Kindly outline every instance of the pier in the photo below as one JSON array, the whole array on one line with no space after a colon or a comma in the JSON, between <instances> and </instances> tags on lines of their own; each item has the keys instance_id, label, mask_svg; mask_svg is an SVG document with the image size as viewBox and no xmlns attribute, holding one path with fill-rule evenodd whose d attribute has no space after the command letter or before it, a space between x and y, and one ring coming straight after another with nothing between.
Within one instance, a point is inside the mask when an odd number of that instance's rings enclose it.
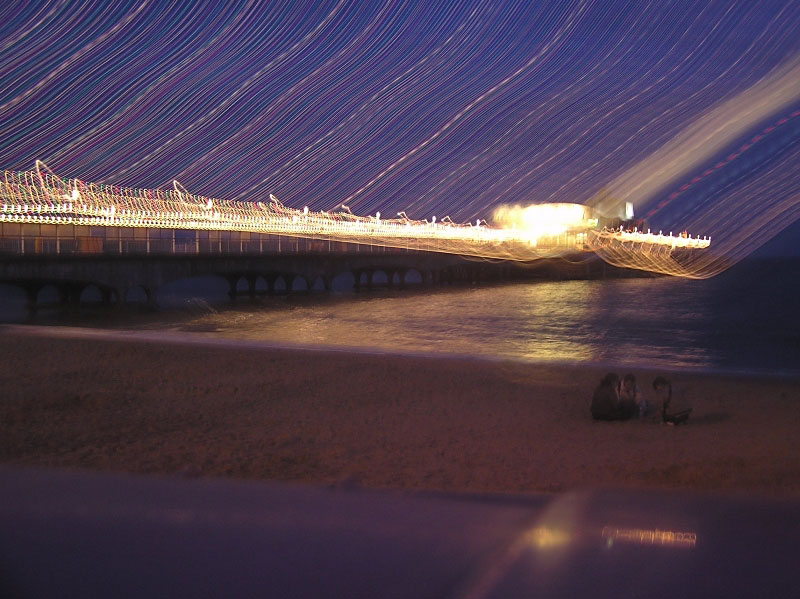
<instances>
[{"instance_id":1,"label":"pier","mask_svg":"<svg viewBox=\"0 0 800 599\"><path fill-rule=\"evenodd\" d=\"M0 192L0 282L24 288L30 308L35 311L43 288L54 286L62 303L76 304L90 286L99 290L103 303L121 306L137 288L151 305L159 287L172 281L204 275L220 276L228 282L230 296L331 290L336 276L350 276L355 289L481 281L523 276L589 277L606 270L593 253L610 245L648 257L705 249L711 242L707 239L619 230L597 230L597 219L588 219L585 208L577 204L549 205L545 213L554 217L553 222L538 222L536 230L490 227L483 221L459 224L448 218L415 221L402 212L389 219L376 215L356 217L344 205L331 212L288 208L271 194L267 201L228 201L191 194L175 181L171 190L137 189L60 179L38 160L34 171L4 172ZM570 222L563 221L562 212L572 213Z\"/></svg>"}]
</instances>

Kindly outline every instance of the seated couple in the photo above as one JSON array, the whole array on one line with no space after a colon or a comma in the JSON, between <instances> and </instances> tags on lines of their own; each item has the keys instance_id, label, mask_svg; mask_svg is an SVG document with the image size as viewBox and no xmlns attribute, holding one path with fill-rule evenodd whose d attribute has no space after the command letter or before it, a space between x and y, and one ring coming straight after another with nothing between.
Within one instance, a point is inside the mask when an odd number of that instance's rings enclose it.
<instances>
[{"instance_id":1,"label":"seated couple","mask_svg":"<svg viewBox=\"0 0 800 599\"><path fill-rule=\"evenodd\" d=\"M626 374L622 382L616 373L609 373L602 379L593 396L591 406L592 417L596 420L626 420L637 417L641 419L647 417L648 409L646 401L642 398L633 374ZM657 397L661 400L661 421L672 424L679 424L688 420L691 409L672 414L668 410L672 395L671 383L663 377L657 377L652 384Z\"/></svg>"}]
</instances>

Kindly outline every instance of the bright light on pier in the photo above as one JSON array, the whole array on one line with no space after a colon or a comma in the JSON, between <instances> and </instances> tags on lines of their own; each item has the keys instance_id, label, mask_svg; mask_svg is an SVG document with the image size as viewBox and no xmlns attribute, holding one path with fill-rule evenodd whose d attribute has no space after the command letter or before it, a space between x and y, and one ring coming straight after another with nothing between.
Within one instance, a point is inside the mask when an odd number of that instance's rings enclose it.
<instances>
[{"instance_id":1,"label":"bright light on pier","mask_svg":"<svg viewBox=\"0 0 800 599\"><path fill-rule=\"evenodd\" d=\"M167 228L171 229L237 231L326 239L351 243L403 247L413 241L415 249L489 258L528 260L579 251L594 251L612 243L637 253L659 255L678 249L701 249L709 246L710 239L614 230L599 230L589 207L579 204L548 204L500 209L494 216L499 226L489 226L484 222L457 224L448 218L414 221L401 211L395 219L382 218L379 212L373 216L357 216L344 206L332 212L314 212L305 207L301 210L285 207L273 194L265 201L230 201L192 194L176 181L171 190L129 188L83 182L78 179L62 180L38 160L35 171L5 172L0 200L0 222L60 225L88 225L98 227Z\"/></svg>"}]
</instances>

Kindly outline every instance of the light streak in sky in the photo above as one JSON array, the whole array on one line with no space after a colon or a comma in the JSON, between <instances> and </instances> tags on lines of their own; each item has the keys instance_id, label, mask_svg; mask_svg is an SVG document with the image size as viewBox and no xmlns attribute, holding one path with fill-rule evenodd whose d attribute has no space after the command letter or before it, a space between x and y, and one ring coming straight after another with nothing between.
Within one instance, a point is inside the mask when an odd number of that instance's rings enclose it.
<instances>
[{"instance_id":1,"label":"light streak in sky","mask_svg":"<svg viewBox=\"0 0 800 599\"><path fill-rule=\"evenodd\" d=\"M797 56L745 91L702 115L674 138L645 159L628 170L609 184L610 192L618 197L623 197L637 207L641 206L658 192L681 176L687 175L756 125L800 98L800 56ZM606 202L594 206L602 212L606 212L614 208ZM750 146L746 142L739 151L746 151ZM739 152L734 152L729 160L736 158ZM800 113L796 112L790 116L795 117Z\"/></svg>"},{"instance_id":2,"label":"light streak in sky","mask_svg":"<svg viewBox=\"0 0 800 599\"><path fill-rule=\"evenodd\" d=\"M166 3L149 0L120 0L112 3L43 1L0 3L0 167L21 172L40 158L62 175L128 187L166 188L174 178L215 198L266 202L272 192L290 209L334 213L343 202L358 214L405 212L418 220L448 213L456 222L473 222L501 206L552 203L633 202L650 229L677 232L687 228L714 237L714 249L684 272L666 261L649 267L686 276L710 276L751 252L797 218L800 174L796 168L800 138L797 59L800 54L800 4L792 0L766 2L665 0L555 0L551 2L467 0L457 3L327 0ZM629 258L603 238L594 241L609 260L642 266L641 257Z\"/></svg>"}]
</instances>

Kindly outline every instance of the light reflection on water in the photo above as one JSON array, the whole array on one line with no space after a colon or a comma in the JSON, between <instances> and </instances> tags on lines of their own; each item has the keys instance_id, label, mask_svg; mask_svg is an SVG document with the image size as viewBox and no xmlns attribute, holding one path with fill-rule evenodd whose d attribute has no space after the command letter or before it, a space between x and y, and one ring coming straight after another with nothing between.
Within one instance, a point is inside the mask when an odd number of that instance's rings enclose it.
<instances>
[{"instance_id":1,"label":"light reflection on water","mask_svg":"<svg viewBox=\"0 0 800 599\"><path fill-rule=\"evenodd\" d=\"M632 363L645 361L662 365L703 367L711 365L707 349L699 345L694 324L705 316L681 298L682 280L627 279L613 281L582 281L544 282L465 289L448 289L427 293L403 292L286 302L280 299L204 314L179 326L181 330L209 331L224 337L307 345L331 345L408 351L467 354L544 361L590 361Z\"/></svg>"},{"instance_id":2,"label":"light reflection on water","mask_svg":"<svg viewBox=\"0 0 800 599\"><path fill-rule=\"evenodd\" d=\"M542 361L644 364L656 368L719 368L731 370L800 373L800 326L796 307L800 260L738 266L718 277L701 281L666 278L645 278L552 282L542 281L480 287L322 294L238 300L234 305L227 302L216 281L173 285L158 301L174 307L154 313L107 314L101 317L91 310L67 317L43 311L33 322L115 328L186 331L206 336L290 344L354 347L369 350L462 354ZM14 292L0 285L0 308L4 298L14 300ZM10 320L20 322L19 314Z\"/></svg>"}]
</instances>

